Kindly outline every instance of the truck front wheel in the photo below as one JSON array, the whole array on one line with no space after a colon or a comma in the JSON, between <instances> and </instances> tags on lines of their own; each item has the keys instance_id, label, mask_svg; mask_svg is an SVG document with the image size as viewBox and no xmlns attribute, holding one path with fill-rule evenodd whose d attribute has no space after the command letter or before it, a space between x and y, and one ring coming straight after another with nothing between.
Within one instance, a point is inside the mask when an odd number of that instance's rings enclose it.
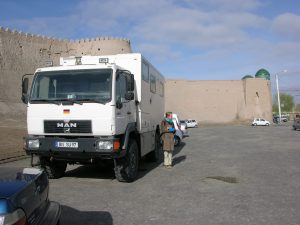
<instances>
[{"instance_id":1,"label":"truck front wheel","mask_svg":"<svg viewBox=\"0 0 300 225\"><path fill-rule=\"evenodd\" d=\"M64 162L54 161L49 161L51 160L47 157L40 157L40 164L42 169L44 169L48 177L48 178L52 179L56 179L62 177L65 173L67 165L68 164Z\"/></svg>"},{"instance_id":2,"label":"truck front wheel","mask_svg":"<svg viewBox=\"0 0 300 225\"><path fill-rule=\"evenodd\" d=\"M138 151L138 147L136 141L132 140L130 140L128 144L128 147L127 152L124 158L116 159L115 160L115 165L114 169L115 175L118 181L123 182L130 182L134 181L137 176L138 172L139 156Z\"/></svg>"}]
</instances>

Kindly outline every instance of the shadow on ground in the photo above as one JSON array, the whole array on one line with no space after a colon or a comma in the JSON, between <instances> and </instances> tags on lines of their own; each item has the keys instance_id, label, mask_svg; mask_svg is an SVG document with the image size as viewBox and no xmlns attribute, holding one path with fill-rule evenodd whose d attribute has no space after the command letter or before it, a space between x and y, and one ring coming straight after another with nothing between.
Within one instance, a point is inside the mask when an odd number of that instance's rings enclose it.
<instances>
[{"instance_id":1,"label":"shadow on ground","mask_svg":"<svg viewBox=\"0 0 300 225\"><path fill-rule=\"evenodd\" d=\"M173 158L173 166L175 166L180 163L186 160L186 156L184 155L182 156L181 156Z\"/></svg>"},{"instance_id":2,"label":"shadow on ground","mask_svg":"<svg viewBox=\"0 0 300 225\"><path fill-rule=\"evenodd\" d=\"M149 162L145 160L142 160L140 164L139 173L138 179L139 179L145 176L153 170L158 167L163 165L163 162L164 158L162 149L161 148L159 160L156 162ZM175 147L173 152L173 166L180 163L186 159L186 156L184 156L174 157L175 155L179 154L182 150L184 148L185 144L184 142L181 142L180 146Z\"/></svg>"},{"instance_id":3,"label":"shadow on ground","mask_svg":"<svg viewBox=\"0 0 300 225\"><path fill-rule=\"evenodd\" d=\"M100 179L115 179L114 171L113 166L113 161L109 161L105 164L101 165L86 165L80 166L74 169L70 170L66 172L65 177L89 178ZM157 162L150 162L145 158L144 158L140 161L138 178L136 179L139 179L145 176L150 172L156 168L163 164L163 152L161 149L159 159ZM186 156L182 156L176 157L175 156L181 152L185 145L185 143L181 142L180 146L174 148L173 157L173 164L174 166L182 162L186 159Z\"/></svg>"},{"instance_id":4,"label":"shadow on ground","mask_svg":"<svg viewBox=\"0 0 300 225\"><path fill-rule=\"evenodd\" d=\"M109 212L101 211L80 211L76 209L72 208L68 206L62 205L61 208L61 212L60 225L109 225L113 225L113 220L112 216Z\"/></svg>"},{"instance_id":5,"label":"shadow on ground","mask_svg":"<svg viewBox=\"0 0 300 225\"><path fill-rule=\"evenodd\" d=\"M113 167L113 163L107 163L109 164L101 165L83 165L71 170L67 171L65 175L65 177L87 178L102 179L115 179L115 177Z\"/></svg>"},{"instance_id":6,"label":"shadow on ground","mask_svg":"<svg viewBox=\"0 0 300 225\"><path fill-rule=\"evenodd\" d=\"M174 156L180 153L185 146L186 145L185 142L180 142L182 143L178 146L174 148L173 155Z\"/></svg>"}]
</instances>

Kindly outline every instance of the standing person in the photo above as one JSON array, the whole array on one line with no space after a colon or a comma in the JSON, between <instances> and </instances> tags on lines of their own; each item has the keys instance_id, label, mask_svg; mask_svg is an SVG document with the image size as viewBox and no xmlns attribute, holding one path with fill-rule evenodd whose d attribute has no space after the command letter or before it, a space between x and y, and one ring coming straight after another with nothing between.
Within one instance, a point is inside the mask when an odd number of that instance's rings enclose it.
<instances>
[{"instance_id":1,"label":"standing person","mask_svg":"<svg viewBox=\"0 0 300 225\"><path fill-rule=\"evenodd\" d=\"M175 128L172 119L172 113L167 111L166 116L161 123L161 128L163 145L164 157L164 166L167 168L172 168L172 153L174 149L174 138Z\"/></svg>"}]
</instances>

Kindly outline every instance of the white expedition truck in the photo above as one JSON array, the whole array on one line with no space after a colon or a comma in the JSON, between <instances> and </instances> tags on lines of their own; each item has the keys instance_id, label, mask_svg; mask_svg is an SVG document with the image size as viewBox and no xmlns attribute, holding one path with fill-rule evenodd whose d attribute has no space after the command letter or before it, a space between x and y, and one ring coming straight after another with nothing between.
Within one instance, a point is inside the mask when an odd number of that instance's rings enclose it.
<instances>
[{"instance_id":1,"label":"white expedition truck","mask_svg":"<svg viewBox=\"0 0 300 225\"><path fill-rule=\"evenodd\" d=\"M49 178L57 178L63 176L66 169L67 164L74 164L99 163L105 160L113 160L115 176L119 181L130 182L137 178L139 159L146 156L153 161L158 161L160 145L160 123L164 115L164 78L141 54L135 53L102 56L65 57L60 59L60 66L40 68L36 70L33 78L30 92L28 93L29 78L24 75L22 79L22 101L27 104L27 122L28 136L24 138L24 148L30 156L38 155L40 166L45 170Z\"/></svg>"}]
</instances>

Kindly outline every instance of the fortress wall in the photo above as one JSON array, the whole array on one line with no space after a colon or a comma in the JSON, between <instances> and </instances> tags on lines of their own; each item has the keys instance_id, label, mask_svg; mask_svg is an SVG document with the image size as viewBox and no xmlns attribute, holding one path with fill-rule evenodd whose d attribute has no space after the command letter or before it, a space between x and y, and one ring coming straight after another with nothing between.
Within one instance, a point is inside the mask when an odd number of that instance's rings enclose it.
<instances>
[{"instance_id":1,"label":"fortress wall","mask_svg":"<svg viewBox=\"0 0 300 225\"><path fill-rule=\"evenodd\" d=\"M21 79L23 74L28 73L34 73L35 69L38 67L44 66L45 60L53 60L56 65L59 61L59 57L62 52L66 52L67 47L66 42L55 39L13 31L12 30L0 28L0 115L2 119L9 118L19 120L25 120L25 106L21 101Z\"/></svg>"},{"instance_id":2,"label":"fortress wall","mask_svg":"<svg viewBox=\"0 0 300 225\"><path fill-rule=\"evenodd\" d=\"M106 37L101 37L92 39L70 40L62 40L18 32L6 29L0 27L0 111L1 121L8 119L24 122L26 113L26 107L21 101L21 79L23 74L28 73L33 73L39 67L44 67L46 61L53 61L54 66L59 64L59 57L63 56L80 55L102 55L124 53L128 53L132 52L129 40L125 39ZM245 79L247 80L223 81L198 81L176 80L167 80L165 88L166 110L176 112L182 118L191 118L199 120L200 122L215 123L226 123L238 121L247 121L260 116L271 120L272 112L272 107L270 82L262 79Z\"/></svg>"},{"instance_id":3,"label":"fortress wall","mask_svg":"<svg viewBox=\"0 0 300 225\"><path fill-rule=\"evenodd\" d=\"M267 119L272 119L272 103L270 86L270 82L262 79L245 79L247 80L199 81L175 80L167 80L166 84L165 93L166 98L165 109L167 111L171 111L178 114L181 119L195 119L203 123L227 123L248 121L251 120L255 117L263 117Z\"/></svg>"},{"instance_id":4,"label":"fortress wall","mask_svg":"<svg viewBox=\"0 0 300 225\"><path fill-rule=\"evenodd\" d=\"M245 118L249 118L253 119L255 117L261 117L266 118L271 121L272 121L272 101L271 82L263 79L257 78L255 79L246 79L245 81L246 85L245 89L246 95L246 106L244 110L245 115L244 116Z\"/></svg>"},{"instance_id":5,"label":"fortress wall","mask_svg":"<svg viewBox=\"0 0 300 225\"><path fill-rule=\"evenodd\" d=\"M62 40L24 33L2 28L0 26L0 116L2 120L11 119L18 121L25 121L26 106L21 101L21 79L23 74L28 73L34 73L37 67L44 67L46 61L53 61L53 65L59 65L59 57L63 56L78 55L101 55L123 53L127 53L131 52L130 41L126 39L102 38L79 40L72 41Z\"/></svg>"},{"instance_id":6,"label":"fortress wall","mask_svg":"<svg viewBox=\"0 0 300 225\"><path fill-rule=\"evenodd\" d=\"M98 38L86 39L77 40L73 41L73 40L69 42L69 55L107 55L124 53L128 53L132 52L130 44L130 40L122 38L102 37L96 37Z\"/></svg>"}]
</instances>

